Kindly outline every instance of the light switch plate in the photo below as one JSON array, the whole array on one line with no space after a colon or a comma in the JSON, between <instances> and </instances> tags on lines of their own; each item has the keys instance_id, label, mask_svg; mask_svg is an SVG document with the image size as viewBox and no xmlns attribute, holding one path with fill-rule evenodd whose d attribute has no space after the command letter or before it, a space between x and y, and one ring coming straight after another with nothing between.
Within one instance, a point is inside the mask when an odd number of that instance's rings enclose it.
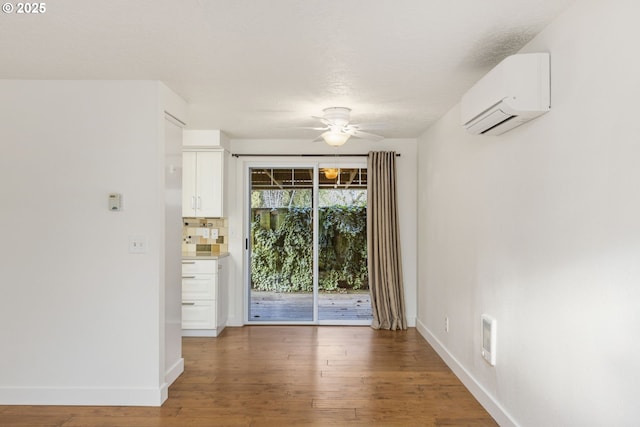
<instances>
[{"instance_id":1,"label":"light switch plate","mask_svg":"<svg viewBox=\"0 0 640 427\"><path fill-rule=\"evenodd\" d=\"M129 253L147 253L147 247L146 236L137 235L135 236L130 236L129 241Z\"/></svg>"}]
</instances>

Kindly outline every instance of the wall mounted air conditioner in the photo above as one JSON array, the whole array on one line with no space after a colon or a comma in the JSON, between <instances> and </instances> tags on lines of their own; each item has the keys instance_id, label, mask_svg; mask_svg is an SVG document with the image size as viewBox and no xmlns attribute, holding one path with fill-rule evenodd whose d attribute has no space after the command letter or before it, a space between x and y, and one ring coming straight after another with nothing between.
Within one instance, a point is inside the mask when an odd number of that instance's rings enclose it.
<instances>
[{"instance_id":1,"label":"wall mounted air conditioner","mask_svg":"<svg viewBox=\"0 0 640 427\"><path fill-rule=\"evenodd\" d=\"M518 54L507 57L480 80L462 97L461 106L461 121L466 130L473 134L484 134L499 135L545 113L550 110L550 58L548 53L530 53L528 54Z\"/></svg>"}]
</instances>

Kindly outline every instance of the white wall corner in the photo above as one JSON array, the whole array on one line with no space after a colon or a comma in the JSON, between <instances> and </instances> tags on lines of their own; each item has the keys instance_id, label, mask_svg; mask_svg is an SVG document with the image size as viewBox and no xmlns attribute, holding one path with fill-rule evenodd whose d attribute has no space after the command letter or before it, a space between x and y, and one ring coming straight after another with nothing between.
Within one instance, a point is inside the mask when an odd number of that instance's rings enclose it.
<instances>
[{"instance_id":1,"label":"white wall corner","mask_svg":"<svg viewBox=\"0 0 640 427\"><path fill-rule=\"evenodd\" d=\"M496 421L502 427L516 427L520 426L516 422L485 388L472 376L446 348L428 328L418 318L417 323L417 330L438 354L471 393Z\"/></svg>"}]
</instances>

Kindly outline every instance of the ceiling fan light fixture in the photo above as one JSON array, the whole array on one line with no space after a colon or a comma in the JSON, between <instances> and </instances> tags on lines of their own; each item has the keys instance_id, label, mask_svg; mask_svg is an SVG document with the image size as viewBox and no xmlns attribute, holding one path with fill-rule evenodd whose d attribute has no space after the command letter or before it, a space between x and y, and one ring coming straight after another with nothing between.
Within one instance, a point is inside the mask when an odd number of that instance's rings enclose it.
<instances>
[{"instance_id":1,"label":"ceiling fan light fixture","mask_svg":"<svg viewBox=\"0 0 640 427\"><path fill-rule=\"evenodd\" d=\"M337 132L329 131L322 134L322 137L328 145L336 147L345 144L351 135L341 132Z\"/></svg>"},{"instance_id":2,"label":"ceiling fan light fixture","mask_svg":"<svg viewBox=\"0 0 640 427\"><path fill-rule=\"evenodd\" d=\"M324 118L332 124L340 127L345 126L349 123L351 110L350 108L342 107L331 107L323 109Z\"/></svg>"}]
</instances>

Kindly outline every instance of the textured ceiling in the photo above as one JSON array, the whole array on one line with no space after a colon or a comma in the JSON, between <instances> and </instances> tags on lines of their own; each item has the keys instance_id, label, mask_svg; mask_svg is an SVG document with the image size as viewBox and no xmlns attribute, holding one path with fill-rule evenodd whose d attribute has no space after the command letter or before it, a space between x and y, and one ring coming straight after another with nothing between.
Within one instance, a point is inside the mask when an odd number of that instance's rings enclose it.
<instances>
[{"instance_id":1,"label":"textured ceiling","mask_svg":"<svg viewBox=\"0 0 640 427\"><path fill-rule=\"evenodd\" d=\"M189 129L222 129L234 138L313 138L317 132L293 128L317 124L309 116L322 114L323 107L344 106L352 108L352 122L383 122L391 127L377 132L387 137L415 137L460 100L460 96L489 69L507 55L517 51L569 5L573 0L146 0L111 0L105 1L59 0L47 2L47 11L40 15L1 14L0 19L0 79L156 79L164 82L190 103Z\"/></svg>"}]
</instances>

